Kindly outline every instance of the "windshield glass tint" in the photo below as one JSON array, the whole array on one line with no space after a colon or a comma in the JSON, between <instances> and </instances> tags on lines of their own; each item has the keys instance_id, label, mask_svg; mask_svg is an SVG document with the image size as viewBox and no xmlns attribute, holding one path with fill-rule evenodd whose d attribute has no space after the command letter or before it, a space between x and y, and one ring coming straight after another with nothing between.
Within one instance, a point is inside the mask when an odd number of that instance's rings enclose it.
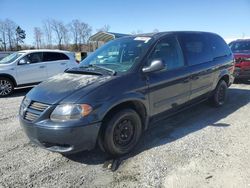
<instances>
[{"instance_id":1,"label":"windshield glass tint","mask_svg":"<svg viewBox=\"0 0 250 188\"><path fill-rule=\"evenodd\" d=\"M124 38L115 40L110 42L103 46L85 59L81 62L80 66L82 67L92 65L96 65L111 69L117 72L126 72L142 58L148 47L150 42L150 38L148 37L130 37L128 38Z\"/></svg>"},{"instance_id":2,"label":"windshield glass tint","mask_svg":"<svg viewBox=\"0 0 250 188\"><path fill-rule=\"evenodd\" d=\"M246 51L250 51L250 41L239 41L237 42L233 42L230 44L229 45L232 51L235 52Z\"/></svg>"},{"instance_id":3,"label":"windshield glass tint","mask_svg":"<svg viewBox=\"0 0 250 188\"><path fill-rule=\"evenodd\" d=\"M13 53L9 55L1 60L0 59L0 64L8 64L14 61L23 54L21 53Z\"/></svg>"}]
</instances>

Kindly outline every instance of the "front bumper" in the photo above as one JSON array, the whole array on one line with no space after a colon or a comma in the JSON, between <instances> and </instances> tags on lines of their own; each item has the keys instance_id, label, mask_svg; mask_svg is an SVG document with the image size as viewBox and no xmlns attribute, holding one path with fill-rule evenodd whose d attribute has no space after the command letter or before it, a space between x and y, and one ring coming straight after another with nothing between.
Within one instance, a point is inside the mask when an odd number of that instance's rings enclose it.
<instances>
[{"instance_id":1,"label":"front bumper","mask_svg":"<svg viewBox=\"0 0 250 188\"><path fill-rule=\"evenodd\" d=\"M32 142L41 147L47 149L51 151L68 154L73 153L79 152L85 150L90 150L95 147L98 136L99 131L101 124L101 122L96 123L82 126L76 126L75 123L77 122L67 122L68 126L61 126L57 123L47 120L41 123L32 123L25 120L21 117L19 117L20 123L24 130L27 135Z\"/></svg>"}]
</instances>

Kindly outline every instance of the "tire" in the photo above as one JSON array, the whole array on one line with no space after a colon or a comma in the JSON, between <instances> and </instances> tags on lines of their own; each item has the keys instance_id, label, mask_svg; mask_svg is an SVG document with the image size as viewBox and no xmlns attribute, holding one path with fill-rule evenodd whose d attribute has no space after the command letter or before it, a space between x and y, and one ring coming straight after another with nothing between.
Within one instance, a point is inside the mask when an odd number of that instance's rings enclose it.
<instances>
[{"instance_id":1,"label":"tire","mask_svg":"<svg viewBox=\"0 0 250 188\"><path fill-rule=\"evenodd\" d=\"M13 92L14 88L14 84L13 83L10 79L6 78L0 77L0 97L4 97L9 95Z\"/></svg>"},{"instance_id":2,"label":"tire","mask_svg":"<svg viewBox=\"0 0 250 188\"><path fill-rule=\"evenodd\" d=\"M216 89L214 91L213 95L210 100L213 106L218 107L219 107L223 106L226 100L227 96L227 91L228 87L226 82L224 80L220 80L216 87Z\"/></svg>"},{"instance_id":3,"label":"tire","mask_svg":"<svg viewBox=\"0 0 250 188\"><path fill-rule=\"evenodd\" d=\"M103 135L103 146L106 152L111 155L114 156L120 156L128 153L134 149L140 138L142 131L142 122L140 117L137 112L131 109L125 109L118 112L104 125L106 128Z\"/></svg>"}]
</instances>

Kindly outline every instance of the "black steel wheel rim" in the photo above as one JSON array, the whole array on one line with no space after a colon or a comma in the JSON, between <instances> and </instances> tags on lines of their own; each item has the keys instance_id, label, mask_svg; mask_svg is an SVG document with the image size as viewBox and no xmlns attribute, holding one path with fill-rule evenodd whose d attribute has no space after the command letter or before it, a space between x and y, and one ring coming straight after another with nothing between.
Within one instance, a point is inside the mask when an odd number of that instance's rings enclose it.
<instances>
[{"instance_id":1,"label":"black steel wheel rim","mask_svg":"<svg viewBox=\"0 0 250 188\"><path fill-rule=\"evenodd\" d=\"M122 120L118 122L114 129L114 144L120 148L127 147L131 144L131 142L133 139L135 135L135 126L134 122L130 119L122 119Z\"/></svg>"},{"instance_id":2,"label":"black steel wheel rim","mask_svg":"<svg viewBox=\"0 0 250 188\"><path fill-rule=\"evenodd\" d=\"M0 80L0 96L4 96L9 94L10 92L11 94L12 88L12 84L7 80Z\"/></svg>"}]
</instances>

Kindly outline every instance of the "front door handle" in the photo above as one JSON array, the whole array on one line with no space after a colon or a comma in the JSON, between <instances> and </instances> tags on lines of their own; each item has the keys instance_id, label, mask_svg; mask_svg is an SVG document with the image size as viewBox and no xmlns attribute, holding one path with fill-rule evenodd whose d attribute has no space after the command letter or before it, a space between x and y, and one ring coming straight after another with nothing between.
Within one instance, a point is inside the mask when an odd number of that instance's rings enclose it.
<instances>
[{"instance_id":1,"label":"front door handle","mask_svg":"<svg viewBox=\"0 0 250 188\"><path fill-rule=\"evenodd\" d=\"M66 63L61 63L61 65L66 65Z\"/></svg>"},{"instance_id":2,"label":"front door handle","mask_svg":"<svg viewBox=\"0 0 250 188\"><path fill-rule=\"evenodd\" d=\"M45 66L41 66L38 68L42 68L40 69L45 68Z\"/></svg>"}]
</instances>

